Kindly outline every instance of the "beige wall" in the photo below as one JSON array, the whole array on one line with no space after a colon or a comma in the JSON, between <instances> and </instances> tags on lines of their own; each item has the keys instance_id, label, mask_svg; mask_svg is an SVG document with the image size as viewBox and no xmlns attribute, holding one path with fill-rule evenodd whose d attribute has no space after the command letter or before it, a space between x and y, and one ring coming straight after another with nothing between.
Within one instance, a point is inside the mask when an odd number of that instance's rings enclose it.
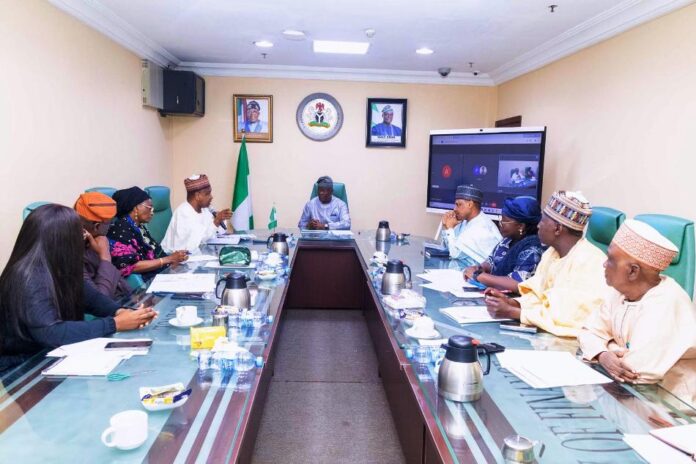
<instances>
[{"instance_id":1,"label":"beige wall","mask_svg":"<svg viewBox=\"0 0 696 464\"><path fill-rule=\"evenodd\" d=\"M213 204L219 209L230 206L240 143L233 143L233 125L232 104L233 94L273 94L274 114L274 143L248 143L254 213L257 227L266 227L270 210L274 201L278 212L279 227L295 227L314 181L321 175L329 174L337 181L346 182L353 229L375 228L379 219L389 219L393 230L429 235L434 233L439 217L425 213L429 130L487 126L494 120L496 88L428 85L384 84L376 83L206 77L206 114L204 118L176 118L173 127L174 174L173 203L184 200L183 178L202 171L210 176L215 198ZM365 148L366 101L368 97L408 98L407 145L405 149ZM313 92L326 92L335 97L342 106L345 118L342 129L333 139L323 142L313 142L300 133L295 121L296 107L304 97Z\"/></svg>"},{"instance_id":2,"label":"beige wall","mask_svg":"<svg viewBox=\"0 0 696 464\"><path fill-rule=\"evenodd\" d=\"M536 71L498 86L498 118L522 114L524 125L548 125L548 136L545 175L545 197L558 188L581 189L594 204L612 206L633 215L645 212L665 213L696 219L694 171L696 164L696 4L639 27Z\"/></svg>"},{"instance_id":3,"label":"beige wall","mask_svg":"<svg viewBox=\"0 0 696 464\"><path fill-rule=\"evenodd\" d=\"M170 121L161 119L155 111L142 108L140 101L140 59L114 42L42 0L3 0L0 14L0 61L3 65L0 81L0 154L2 158L0 208L0 268L6 262L21 224L21 209L30 202L46 199L71 206L77 195L86 188L98 185L121 187L171 182L171 158Z\"/></svg>"}]
</instances>

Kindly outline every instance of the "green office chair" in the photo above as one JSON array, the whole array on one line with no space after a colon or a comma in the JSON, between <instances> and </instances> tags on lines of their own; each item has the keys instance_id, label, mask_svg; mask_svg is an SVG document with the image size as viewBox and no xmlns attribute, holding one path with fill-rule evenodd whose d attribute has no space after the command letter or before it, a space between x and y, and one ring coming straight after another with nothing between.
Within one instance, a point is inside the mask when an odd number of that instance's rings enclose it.
<instances>
[{"instance_id":1,"label":"green office chair","mask_svg":"<svg viewBox=\"0 0 696 464\"><path fill-rule=\"evenodd\" d=\"M344 183L334 182L333 185L333 195L342 200L348 205L346 188ZM310 196L310 200L318 195L318 187L316 183L314 183L312 191Z\"/></svg>"},{"instance_id":2,"label":"green office chair","mask_svg":"<svg viewBox=\"0 0 696 464\"><path fill-rule=\"evenodd\" d=\"M172 217L172 210L170 200L170 189L165 186L149 186L144 189L152 199L154 209L154 213L153 217L147 225L147 228L152 236L156 241L161 242L163 239Z\"/></svg>"},{"instance_id":3,"label":"green office chair","mask_svg":"<svg viewBox=\"0 0 696 464\"><path fill-rule=\"evenodd\" d=\"M99 192L104 194L110 197L114 196L113 195L117 190L116 188L108 187L94 187L86 190L84 191L87 192Z\"/></svg>"},{"instance_id":4,"label":"green office chair","mask_svg":"<svg viewBox=\"0 0 696 464\"><path fill-rule=\"evenodd\" d=\"M50 202L44 201L39 201L31 203L24 208L23 213L23 220L25 220L30 213L39 207L48 204L50 204Z\"/></svg>"},{"instance_id":5,"label":"green office chair","mask_svg":"<svg viewBox=\"0 0 696 464\"><path fill-rule=\"evenodd\" d=\"M650 225L676 245L679 251L668 268L662 273L671 277L685 289L689 296L693 298L694 282L694 275L696 268L696 249L694 233L694 222L690 220L674 216L658 214L642 214L635 217L636 220L642 221Z\"/></svg>"},{"instance_id":6,"label":"green office chair","mask_svg":"<svg viewBox=\"0 0 696 464\"><path fill-rule=\"evenodd\" d=\"M606 253L609 245L615 234L620 226L626 218L626 215L621 211L608 207L596 206L592 208L592 214L590 218L586 237L589 241Z\"/></svg>"},{"instance_id":7,"label":"green office chair","mask_svg":"<svg viewBox=\"0 0 696 464\"><path fill-rule=\"evenodd\" d=\"M145 283L144 280L140 274L132 273L130 275L126 277L126 281L133 291L139 288Z\"/></svg>"}]
</instances>

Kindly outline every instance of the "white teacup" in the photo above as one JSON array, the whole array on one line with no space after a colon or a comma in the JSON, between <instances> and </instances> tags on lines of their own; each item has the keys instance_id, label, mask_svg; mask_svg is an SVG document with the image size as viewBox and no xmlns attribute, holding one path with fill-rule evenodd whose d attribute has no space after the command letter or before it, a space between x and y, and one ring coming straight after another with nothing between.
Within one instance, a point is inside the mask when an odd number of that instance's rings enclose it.
<instances>
[{"instance_id":1,"label":"white teacup","mask_svg":"<svg viewBox=\"0 0 696 464\"><path fill-rule=\"evenodd\" d=\"M178 322L183 325L187 325L194 324L197 320L197 306L180 306L176 308L176 317Z\"/></svg>"},{"instance_id":2,"label":"white teacup","mask_svg":"<svg viewBox=\"0 0 696 464\"><path fill-rule=\"evenodd\" d=\"M388 258L387 254L381 251L376 251L373 255L373 260L377 263L382 264L386 264L388 260Z\"/></svg>"},{"instance_id":3,"label":"white teacup","mask_svg":"<svg viewBox=\"0 0 696 464\"><path fill-rule=\"evenodd\" d=\"M147 440L148 432L148 416L146 412L138 410L128 410L116 414L110 418L110 426L102 433L101 440L108 447L115 447L124 450L134 449L140 446Z\"/></svg>"},{"instance_id":4,"label":"white teacup","mask_svg":"<svg viewBox=\"0 0 696 464\"><path fill-rule=\"evenodd\" d=\"M422 316L414 320L412 328L412 332L419 334L428 335L433 333L435 329L434 322L430 317L426 316Z\"/></svg>"}]
</instances>

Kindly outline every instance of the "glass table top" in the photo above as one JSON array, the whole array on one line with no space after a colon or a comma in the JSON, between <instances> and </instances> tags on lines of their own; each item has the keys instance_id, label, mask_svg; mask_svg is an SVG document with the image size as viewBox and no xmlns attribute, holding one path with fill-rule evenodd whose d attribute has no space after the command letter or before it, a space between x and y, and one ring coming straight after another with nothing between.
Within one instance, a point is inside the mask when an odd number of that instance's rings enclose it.
<instances>
[{"instance_id":1,"label":"glass table top","mask_svg":"<svg viewBox=\"0 0 696 464\"><path fill-rule=\"evenodd\" d=\"M199 371L197 360L191 356L189 329L180 329L170 325L169 320L176 316L176 307L183 305L196 305L198 314L204 321L200 326L209 326L212 322L212 311L218 303L213 294L205 295L205 299L177 299L175 295L154 296L145 293L145 288L140 288L122 304L135 305L149 301L160 314L146 329L114 334L117 339L152 338L153 344L147 356L134 356L122 362L113 372L133 374L123 381L109 381L103 377L81 378L46 378L39 373L52 362L41 353L0 378L0 453L2 462L55 462L58 456L61 462L175 462L192 456L202 460L211 459L217 462L227 462L231 457L243 417L249 406L251 387L259 369L255 368L246 373L211 369ZM193 390L188 402L176 409L148 413L149 431L146 443L135 450L124 451L105 447L100 440L102 431L108 427L110 416L125 410L142 410L137 389L142 386L159 386L180 382ZM270 282L255 279L255 269L234 269L247 275L257 283L259 289L253 309L275 316L279 309L280 298L287 283L287 277L278 277ZM266 346L277 319L272 323L236 333L236 341L255 355L265 357ZM167 272L213 272L219 278L233 269L210 269L201 261L172 268ZM267 250L265 244L242 241L242 245L263 253ZM201 251L205 254L217 255L219 247L206 247ZM261 238L269 234L266 230L256 234Z\"/></svg>"},{"instance_id":2,"label":"glass table top","mask_svg":"<svg viewBox=\"0 0 696 464\"><path fill-rule=\"evenodd\" d=\"M423 364L411 359L412 372L432 414L446 439L448 448L455 463L465 456L473 455L477 462L501 461L500 445L506 436L516 433L543 443L546 448L540 462L645 462L622 439L623 433L646 433L657 426L655 421L672 424L693 423L696 409L675 397L658 385L643 385L633 386L619 383L543 389L533 389L499 365L495 355L491 355L491 371L483 378L484 392L481 400L470 403L457 403L440 397L437 392L437 372L433 362ZM406 243L389 243L389 259L399 259L410 266L413 276L412 289L427 298L425 313L434 320L435 326L444 338L457 334L469 335L485 343L496 342L508 348L521 349L567 351L575 355L579 352L577 340L559 338L546 333L531 334L501 331L498 323L459 324L440 313L439 309L463 303L452 295L420 287L427 282L415 276L427 269L464 269L469 263L446 259L425 257L423 243L433 241L417 237L410 237ZM382 309L401 348L412 352L418 342L405 334L406 324L383 304ZM368 264L374 252L385 245L374 241L374 235L365 232L355 241L364 260Z\"/></svg>"}]
</instances>

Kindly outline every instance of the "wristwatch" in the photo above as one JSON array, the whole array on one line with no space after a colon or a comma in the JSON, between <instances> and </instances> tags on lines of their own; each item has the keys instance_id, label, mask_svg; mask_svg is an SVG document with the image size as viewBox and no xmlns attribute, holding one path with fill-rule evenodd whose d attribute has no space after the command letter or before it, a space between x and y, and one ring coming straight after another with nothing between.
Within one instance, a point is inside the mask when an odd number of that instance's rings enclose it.
<instances>
[{"instance_id":1,"label":"wristwatch","mask_svg":"<svg viewBox=\"0 0 696 464\"><path fill-rule=\"evenodd\" d=\"M324 224L324 230L329 230L329 226L328 223L326 224Z\"/></svg>"}]
</instances>

